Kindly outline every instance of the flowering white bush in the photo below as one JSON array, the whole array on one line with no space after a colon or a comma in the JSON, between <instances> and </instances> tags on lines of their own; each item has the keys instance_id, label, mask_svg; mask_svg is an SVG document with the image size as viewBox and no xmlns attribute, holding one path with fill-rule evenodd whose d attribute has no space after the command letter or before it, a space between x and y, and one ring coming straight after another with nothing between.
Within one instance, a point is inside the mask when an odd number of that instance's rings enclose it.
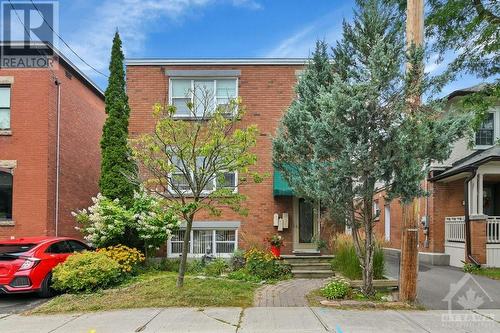
<instances>
[{"instance_id":1,"label":"flowering white bush","mask_svg":"<svg viewBox=\"0 0 500 333\"><path fill-rule=\"evenodd\" d=\"M134 213L134 224L139 236L145 243L148 248L159 248L171 235L173 230L179 227L179 222L177 218L170 210L165 208L162 204L162 199L157 196L148 194L144 191L134 193L132 210Z\"/></svg>"},{"instance_id":2,"label":"flowering white bush","mask_svg":"<svg viewBox=\"0 0 500 333\"><path fill-rule=\"evenodd\" d=\"M81 230L85 239L97 247L103 247L117 243L120 238L124 234L126 229L136 230L139 238L143 240L148 248L159 248L171 236L172 230L178 227L179 223L177 218L162 202L161 198L148 194L143 188L140 191L135 193L133 202L130 208L122 205L118 199L111 200L100 194L91 200L95 203L87 209L79 210L72 213L80 225L77 229Z\"/></svg>"}]
</instances>

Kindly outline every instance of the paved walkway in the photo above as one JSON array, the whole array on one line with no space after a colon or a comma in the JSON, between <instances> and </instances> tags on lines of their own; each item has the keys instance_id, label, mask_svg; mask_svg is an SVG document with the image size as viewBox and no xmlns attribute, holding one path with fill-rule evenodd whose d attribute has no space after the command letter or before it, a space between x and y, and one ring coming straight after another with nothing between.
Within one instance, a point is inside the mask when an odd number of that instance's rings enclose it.
<instances>
[{"instance_id":1,"label":"paved walkway","mask_svg":"<svg viewBox=\"0 0 500 333\"><path fill-rule=\"evenodd\" d=\"M0 332L17 333L87 333L93 330L98 333L169 332L182 333L186 332L255 333L318 333L333 332L337 333L390 332L396 333L407 332L417 333L432 332L444 333L465 332L500 332L500 310L459 311L454 313L460 321L448 322L447 311L368 311L340 310L328 308L290 307L256 307L247 309L235 308L209 308L205 309L189 308L170 308L162 309L152 308L90 313L81 315L75 314L44 316L26 316L14 314L4 317L0 316Z\"/></svg>"},{"instance_id":2,"label":"paved walkway","mask_svg":"<svg viewBox=\"0 0 500 333\"><path fill-rule=\"evenodd\" d=\"M292 279L279 282L273 285L265 285L259 289L257 291L255 296L254 305L258 307L295 307L308 306L305 296L310 292L315 289L321 288L329 279Z\"/></svg>"},{"instance_id":3,"label":"paved walkway","mask_svg":"<svg viewBox=\"0 0 500 333\"><path fill-rule=\"evenodd\" d=\"M419 263L419 272L417 284L417 301L428 309L438 309L443 310L448 309L448 302L444 300L450 291L451 285L460 281L466 275L461 269L447 266L435 266ZM478 308L489 309L500 309L500 280L495 280L481 276L473 275L474 282L469 281L460 294L465 294L470 284L475 290L479 284L483 291L487 295L482 295L483 301ZM386 271L391 277L398 278L399 274L399 259L393 256L386 256ZM453 308L458 309L462 307L454 301Z\"/></svg>"}]
</instances>

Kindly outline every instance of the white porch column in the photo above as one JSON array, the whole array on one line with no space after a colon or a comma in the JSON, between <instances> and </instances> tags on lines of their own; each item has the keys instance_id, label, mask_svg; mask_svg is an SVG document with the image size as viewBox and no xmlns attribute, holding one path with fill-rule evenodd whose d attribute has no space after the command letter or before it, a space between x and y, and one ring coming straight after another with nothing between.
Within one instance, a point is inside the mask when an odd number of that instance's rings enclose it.
<instances>
[{"instance_id":1,"label":"white porch column","mask_svg":"<svg viewBox=\"0 0 500 333\"><path fill-rule=\"evenodd\" d=\"M477 213L477 180L478 176L476 175L469 183L469 214L472 215L476 215Z\"/></svg>"},{"instance_id":2,"label":"white porch column","mask_svg":"<svg viewBox=\"0 0 500 333\"><path fill-rule=\"evenodd\" d=\"M482 215L484 213L483 210L483 174L478 174L478 198L477 196L478 202L478 214Z\"/></svg>"}]
</instances>

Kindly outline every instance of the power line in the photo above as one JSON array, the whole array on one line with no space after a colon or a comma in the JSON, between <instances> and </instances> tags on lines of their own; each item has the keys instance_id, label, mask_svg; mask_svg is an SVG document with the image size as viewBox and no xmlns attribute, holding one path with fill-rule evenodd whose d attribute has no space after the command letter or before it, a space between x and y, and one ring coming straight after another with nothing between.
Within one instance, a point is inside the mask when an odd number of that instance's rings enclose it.
<instances>
[{"instance_id":1,"label":"power line","mask_svg":"<svg viewBox=\"0 0 500 333\"><path fill-rule=\"evenodd\" d=\"M107 78L108 76L95 68L86 61L75 51L68 44L53 28L50 24L45 18L42 14L38 7L36 5L33 0L31 0L31 2L33 6L37 11L40 16L50 29L63 43L71 52L90 68L93 70L97 73ZM9 0L10 3L11 0Z\"/></svg>"},{"instance_id":2,"label":"power line","mask_svg":"<svg viewBox=\"0 0 500 333\"><path fill-rule=\"evenodd\" d=\"M26 27L24 23L19 16L16 10L11 1L12 0L8 0L11 7L17 18L23 27L30 41L33 42L29 31L27 27ZM54 80L58 81L58 80L57 76L48 63L47 62L47 67L51 72ZM46 54L42 54L42 52L37 48L35 48L39 54L43 57L44 56L46 56Z\"/></svg>"}]
</instances>

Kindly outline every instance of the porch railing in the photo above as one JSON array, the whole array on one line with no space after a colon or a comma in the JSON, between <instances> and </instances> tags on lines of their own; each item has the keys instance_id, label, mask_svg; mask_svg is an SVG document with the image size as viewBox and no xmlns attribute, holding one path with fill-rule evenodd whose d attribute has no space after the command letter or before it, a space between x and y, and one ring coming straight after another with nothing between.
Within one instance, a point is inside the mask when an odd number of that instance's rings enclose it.
<instances>
[{"instance_id":1,"label":"porch railing","mask_svg":"<svg viewBox=\"0 0 500 333\"><path fill-rule=\"evenodd\" d=\"M451 242L465 242L465 225L464 216L457 216L453 217L445 217L445 240Z\"/></svg>"},{"instance_id":2,"label":"porch railing","mask_svg":"<svg viewBox=\"0 0 500 333\"><path fill-rule=\"evenodd\" d=\"M490 243L500 243L500 216L491 216L487 218L487 242Z\"/></svg>"}]
</instances>

